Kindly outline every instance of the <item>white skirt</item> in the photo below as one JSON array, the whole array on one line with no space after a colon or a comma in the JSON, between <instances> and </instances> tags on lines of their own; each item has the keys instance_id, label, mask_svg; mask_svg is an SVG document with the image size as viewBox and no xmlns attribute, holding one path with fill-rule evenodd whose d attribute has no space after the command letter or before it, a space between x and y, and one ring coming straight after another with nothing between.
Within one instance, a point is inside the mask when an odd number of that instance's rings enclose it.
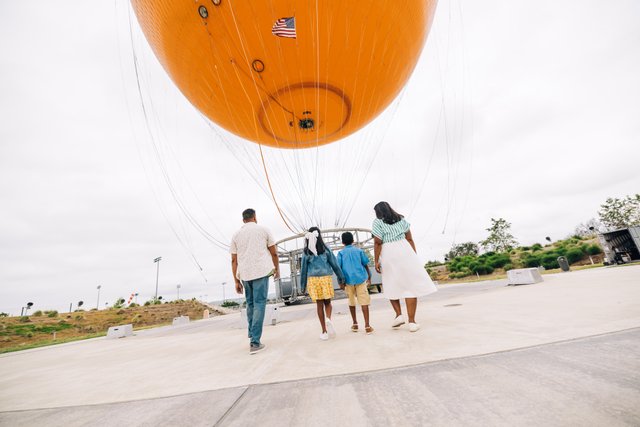
<instances>
[{"instance_id":1,"label":"white skirt","mask_svg":"<svg viewBox=\"0 0 640 427\"><path fill-rule=\"evenodd\" d=\"M403 240L394 242L384 243L381 251L380 260L382 275L383 294L390 300L394 300L406 298L415 298L427 295L437 291L436 287L426 271L417 255L413 250L407 240Z\"/></svg>"}]
</instances>

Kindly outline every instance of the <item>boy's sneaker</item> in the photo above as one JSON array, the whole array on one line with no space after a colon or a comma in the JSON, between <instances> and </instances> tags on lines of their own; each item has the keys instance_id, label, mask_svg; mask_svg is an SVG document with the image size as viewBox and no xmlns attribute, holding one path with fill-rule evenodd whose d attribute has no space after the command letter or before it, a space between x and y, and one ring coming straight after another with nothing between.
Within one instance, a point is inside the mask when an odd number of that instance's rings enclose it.
<instances>
[{"instance_id":1,"label":"boy's sneaker","mask_svg":"<svg viewBox=\"0 0 640 427\"><path fill-rule=\"evenodd\" d=\"M325 341L329 339L329 338L328 334L326 332L322 332L324 333L321 333L319 339Z\"/></svg>"},{"instance_id":2,"label":"boy's sneaker","mask_svg":"<svg viewBox=\"0 0 640 427\"><path fill-rule=\"evenodd\" d=\"M409 323L409 331L411 332L415 332L419 330L420 329L420 325L416 323Z\"/></svg>"},{"instance_id":3,"label":"boy's sneaker","mask_svg":"<svg viewBox=\"0 0 640 427\"><path fill-rule=\"evenodd\" d=\"M250 345L250 354L254 354L264 349L265 347L265 345L261 343L258 345Z\"/></svg>"},{"instance_id":4,"label":"boy's sneaker","mask_svg":"<svg viewBox=\"0 0 640 427\"><path fill-rule=\"evenodd\" d=\"M365 328L365 331L367 335L372 334L374 330L372 327L369 326Z\"/></svg>"},{"instance_id":5,"label":"boy's sneaker","mask_svg":"<svg viewBox=\"0 0 640 427\"><path fill-rule=\"evenodd\" d=\"M392 327L395 328L396 328L406 323L405 322L403 315L398 315L394 320L392 323Z\"/></svg>"},{"instance_id":6,"label":"boy's sneaker","mask_svg":"<svg viewBox=\"0 0 640 427\"><path fill-rule=\"evenodd\" d=\"M325 319L325 323L328 335L331 338L335 338L336 334L336 332L332 322L330 318Z\"/></svg>"}]
</instances>

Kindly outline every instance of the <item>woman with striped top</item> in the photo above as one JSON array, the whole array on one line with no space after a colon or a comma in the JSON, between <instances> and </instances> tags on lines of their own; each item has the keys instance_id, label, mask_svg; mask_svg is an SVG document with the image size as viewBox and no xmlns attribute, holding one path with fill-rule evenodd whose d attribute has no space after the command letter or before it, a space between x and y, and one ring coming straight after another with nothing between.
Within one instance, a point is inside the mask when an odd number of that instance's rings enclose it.
<instances>
[{"instance_id":1,"label":"woman with striped top","mask_svg":"<svg viewBox=\"0 0 640 427\"><path fill-rule=\"evenodd\" d=\"M404 298L406 303L410 332L416 332L421 326L414 320L417 307L417 298L436 292L436 288L423 266L416 253L415 245L411 237L410 225L403 216L394 211L387 202L380 202L373 207L377 218L373 221L372 232L374 239L375 270L382 274L383 293L389 299L396 315L391 327L397 328L404 324L405 320L401 310L400 298Z\"/></svg>"}]
</instances>

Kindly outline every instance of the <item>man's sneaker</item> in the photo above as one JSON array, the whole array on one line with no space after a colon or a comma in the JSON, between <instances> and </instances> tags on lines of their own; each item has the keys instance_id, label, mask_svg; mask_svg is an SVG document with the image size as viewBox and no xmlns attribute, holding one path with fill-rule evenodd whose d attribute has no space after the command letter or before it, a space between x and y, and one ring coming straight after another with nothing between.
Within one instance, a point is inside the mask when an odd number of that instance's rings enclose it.
<instances>
[{"instance_id":1,"label":"man's sneaker","mask_svg":"<svg viewBox=\"0 0 640 427\"><path fill-rule=\"evenodd\" d=\"M258 345L250 345L250 354L254 354L264 349L265 347L265 345L261 343Z\"/></svg>"},{"instance_id":2,"label":"man's sneaker","mask_svg":"<svg viewBox=\"0 0 640 427\"><path fill-rule=\"evenodd\" d=\"M396 328L404 324L405 322L403 315L398 315L394 320L392 323L392 327L395 328Z\"/></svg>"},{"instance_id":3,"label":"man's sneaker","mask_svg":"<svg viewBox=\"0 0 640 427\"><path fill-rule=\"evenodd\" d=\"M411 332L415 332L419 330L420 329L420 325L416 323L409 323L409 331Z\"/></svg>"},{"instance_id":4,"label":"man's sneaker","mask_svg":"<svg viewBox=\"0 0 640 427\"><path fill-rule=\"evenodd\" d=\"M325 323L328 335L331 338L335 338L336 334L336 332L333 324L330 318L326 318Z\"/></svg>"},{"instance_id":5,"label":"man's sneaker","mask_svg":"<svg viewBox=\"0 0 640 427\"><path fill-rule=\"evenodd\" d=\"M325 341L329 339L329 338L328 334L326 332L322 332L324 333L321 333L319 339Z\"/></svg>"}]
</instances>

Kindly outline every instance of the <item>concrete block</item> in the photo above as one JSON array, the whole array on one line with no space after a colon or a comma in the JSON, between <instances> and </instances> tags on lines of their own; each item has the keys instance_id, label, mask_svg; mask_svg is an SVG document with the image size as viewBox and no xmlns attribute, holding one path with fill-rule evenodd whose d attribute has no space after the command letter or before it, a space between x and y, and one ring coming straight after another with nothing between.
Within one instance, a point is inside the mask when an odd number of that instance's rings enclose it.
<instances>
[{"instance_id":1,"label":"concrete block","mask_svg":"<svg viewBox=\"0 0 640 427\"><path fill-rule=\"evenodd\" d=\"M270 304L265 307L265 314L263 322L263 325L277 325L279 318L278 306L275 304ZM248 327L246 308L241 308L241 327Z\"/></svg>"},{"instance_id":2,"label":"concrete block","mask_svg":"<svg viewBox=\"0 0 640 427\"><path fill-rule=\"evenodd\" d=\"M210 313L208 309L205 309L203 312L203 319L208 319L210 317Z\"/></svg>"},{"instance_id":3,"label":"concrete block","mask_svg":"<svg viewBox=\"0 0 640 427\"><path fill-rule=\"evenodd\" d=\"M108 339L123 338L129 336L133 336L133 329L132 324L123 325L115 326L108 328L108 330L106 338Z\"/></svg>"},{"instance_id":4,"label":"concrete block","mask_svg":"<svg viewBox=\"0 0 640 427\"><path fill-rule=\"evenodd\" d=\"M173 318L172 325L173 326L178 326L188 324L190 320L188 316L181 316Z\"/></svg>"},{"instance_id":5,"label":"concrete block","mask_svg":"<svg viewBox=\"0 0 640 427\"><path fill-rule=\"evenodd\" d=\"M278 306L274 304L271 304L266 306L266 310L265 315L264 324L268 324L275 325L278 321Z\"/></svg>"},{"instance_id":6,"label":"concrete block","mask_svg":"<svg viewBox=\"0 0 640 427\"><path fill-rule=\"evenodd\" d=\"M515 269L507 271L508 284L513 285L533 284L538 283L544 281L537 268L527 268L525 269Z\"/></svg>"}]
</instances>

